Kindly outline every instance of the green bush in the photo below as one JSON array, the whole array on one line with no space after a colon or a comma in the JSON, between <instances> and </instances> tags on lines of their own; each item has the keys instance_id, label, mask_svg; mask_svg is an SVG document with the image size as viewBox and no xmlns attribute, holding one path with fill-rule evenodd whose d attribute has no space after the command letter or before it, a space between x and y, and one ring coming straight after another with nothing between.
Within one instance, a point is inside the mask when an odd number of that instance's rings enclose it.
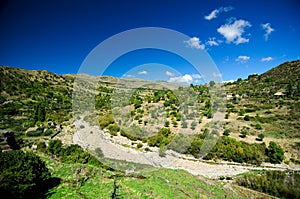
<instances>
[{"instance_id":1,"label":"green bush","mask_svg":"<svg viewBox=\"0 0 300 199\"><path fill-rule=\"evenodd\" d=\"M7 198L40 198L37 196L45 190L48 179L50 179L50 173L47 168L44 162L37 156L29 152L25 152L18 150L0 153L0 189L1 195Z\"/></svg>"},{"instance_id":2,"label":"green bush","mask_svg":"<svg viewBox=\"0 0 300 199\"><path fill-rule=\"evenodd\" d=\"M224 136L229 136L230 134L230 130L229 129L225 129L223 133Z\"/></svg>"},{"instance_id":3,"label":"green bush","mask_svg":"<svg viewBox=\"0 0 300 199\"><path fill-rule=\"evenodd\" d=\"M295 172L291 173L287 173L284 171L273 171L269 170L271 171L264 171L258 174L247 174L237 179L237 183L241 186L245 186L245 187L269 194L281 198L300 198L300 174Z\"/></svg>"},{"instance_id":4,"label":"green bush","mask_svg":"<svg viewBox=\"0 0 300 199\"><path fill-rule=\"evenodd\" d=\"M244 118L245 121L250 121L251 117L248 115L247 114Z\"/></svg>"},{"instance_id":5,"label":"green bush","mask_svg":"<svg viewBox=\"0 0 300 199\"><path fill-rule=\"evenodd\" d=\"M269 144L269 146L267 150L267 155L269 159L269 162L274 163L281 163L284 159L284 151L280 146L275 143L276 142L271 141Z\"/></svg>"},{"instance_id":6,"label":"green bush","mask_svg":"<svg viewBox=\"0 0 300 199\"><path fill-rule=\"evenodd\" d=\"M116 133L120 131L120 127L115 123L113 124L109 124L107 127L107 128L109 131L111 135L115 136L118 134Z\"/></svg>"}]
</instances>

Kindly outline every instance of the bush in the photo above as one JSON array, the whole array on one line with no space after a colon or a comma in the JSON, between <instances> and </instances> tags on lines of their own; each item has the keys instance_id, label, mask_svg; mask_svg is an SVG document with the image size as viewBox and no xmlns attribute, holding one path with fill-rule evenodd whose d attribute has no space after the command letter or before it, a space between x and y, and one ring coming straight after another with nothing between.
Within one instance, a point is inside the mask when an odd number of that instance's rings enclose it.
<instances>
[{"instance_id":1,"label":"bush","mask_svg":"<svg viewBox=\"0 0 300 199\"><path fill-rule=\"evenodd\" d=\"M188 124L186 121L182 121L181 127L183 128L187 128Z\"/></svg>"},{"instance_id":2,"label":"bush","mask_svg":"<svg viewBox=\"0 0 300 199\"><path fill-rule=\"evenodd\" d=\"M271 195L276 196L280 198L300 198L300 174L295 172L288 174L284 171L273 171L269 170L271 171L264 171L257 175L253 174L247 174L237 179L237 183L241 186L244 186L258 191L261 192L267 193Z\"/></svg>"},{"instance_id":3,"label":"bush","mask_svg":"<svg viewBox=\"0 0 300 199\"><path fill-rule=\"evenodd\" d=\"M247 114L244 118L245 121L250 121L251 117L248 115Z\"/></svg>"},{"instance_id":4,"label":"bush","mask_svg":"<svg viewBox=\"0 0 300 199\"><path fill-rule=\"evenodd\" d=\"M271 141L269 144L269 146L267 150L267 155L269 159L269 162L272 163L281 163L284 159L284 151L280 146L275 143L276 142Z\"/></svg>"},{"instance_id":5,"label":"bush","mask_svg":"<svg viewBox=\"0 0 300 199\"><path fill-rule=\"evenodd\" d=\"M47 168L44 162L37 156L29 152L25 152L18 150L0 153L0 189L1 195L7 198L38 198L37 194L41 194L42 191L45 190L48 179L50 179L50 173Z\"/></svg>"},{"instance_id":6,"label":"bush","mask_svg":"<svg viewBox=\"0 0 300 199\"><path fill-rule=\"evenodd\" d=\"M61 140L52 140L48 143L47 152L48 150L51 154L58 155L62 149L62 144Z\"/></svg>"},{"instance_id":7,"label":"bush","mask_svg":"<svg viewBox=\"0 0 300 199\"><path fill-rule=\"evenodd\" d=\"M110 132L111 135L115 136L118 134L116 133L120 131L120 127L116 124L115 123L113 124L109 124L107 127L107 128Z\"/></svg>"},{"instance_id":8,"label":"bush","mask_svg":"<svg viewBox=\"0 0 300 199\"><path fill-rule=\"evenodd\" d=\"M247 138L245 137L249 134L248 133L246 130L242 130L240 134L241 134L240 137L243 138Z\"/></svg>"},{"instance_id":9,"label":"bush","mask_svg":"<svg viewBox=\"0 0 300 199\"><path fill-rule=\"evenodd\" d=\"M27 136L34 137L38 136L42 136L44 131L44 129L43 128L39 128L36 130L34 130L27 132Z\"/></svg>"},{"instance_id":10,"label":"bush","mask_svg":"<svg viewBox=\"0 0 300 199\"><path fill-rule=\"evenodd\" d=\"M229 129L225 129L223 133L224 136L229 136L230 134L230 130Z\"/></svg>"},{"instance_id":11,"label":"bush","mask_svg":"<svg viewBox=\"0 0 300 199\"><path fill-rule=\"evenodd\" d=\"M259 141L263 141L263 140L265 136L265 135L261 133L261 134L258 135L258 139Z\"/></svg>"}]
</instances>

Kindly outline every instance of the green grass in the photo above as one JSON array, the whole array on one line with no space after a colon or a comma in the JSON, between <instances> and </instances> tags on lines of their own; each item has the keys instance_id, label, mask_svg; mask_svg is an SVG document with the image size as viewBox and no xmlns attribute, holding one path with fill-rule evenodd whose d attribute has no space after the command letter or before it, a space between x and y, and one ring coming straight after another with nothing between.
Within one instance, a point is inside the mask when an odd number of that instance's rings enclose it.
<instances>
[{"instance_id":1,"label":"green grass","mask_svg":"<svg viewBox=\"0 0 300 199\"><path fill-rule=\"evenodd\" d=\"M241 193L237 190L233 191L224 187L226 183L222 182L209 180L192 175L186 171L180 170L162 169L164 168L143 171L138 174L126 175L123 173L115 171L110 171L89 165L79 164L65 164L47 156L42 153L38 153L42 160L45 161L53 176L61 179L61 183L57 186L49 190L47 198L54 199L71 198L69 199L90 198L111 198L111 194L113 190L114 179L119 186L119 193L124 198L138 199L141 198L214 198L225 198L225 194L229 198L249 198L250 194Z\"/></svg>"}]
</instances>

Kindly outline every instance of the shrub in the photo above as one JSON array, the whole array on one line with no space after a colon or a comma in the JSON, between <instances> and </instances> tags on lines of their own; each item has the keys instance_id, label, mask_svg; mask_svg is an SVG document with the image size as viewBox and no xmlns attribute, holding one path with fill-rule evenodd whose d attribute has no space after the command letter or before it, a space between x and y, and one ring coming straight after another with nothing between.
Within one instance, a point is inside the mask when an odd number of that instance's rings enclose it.
<instances>
[{"instance_id":1,"label":"shrub","mask_svg":"<svg viewBox=\"0 0 300 199\"><path fill-rule=\"evenodd\" d=\"M142 148L143 146L143 144L142 143L138 143L137 146L137 148Z\"/></svg>"},{"instance_id":2,"label":"shrub","mask_svg":"<svg viewBox=\"0 0 300 199\"><path fill-rule=\"evenodd\" d=\"M223 133L224 136L229 136L230 134L230 130L229 129L225 129Z\"/></svg>"},{"instance_id":3,"label":"shrub","mask_svg":"<svg viewBox=\"0 0 300 199\"><path fill-rule=\"evenodd\" d=\"M194 120L191 124L191 129L194 130L195 130L197 125L195 121Z\"/></svg>"},{"instance_id":4,"label":"shrub","mask_svg":"<svg viewBox=\"0 0 300 199\"><path fill-rule=\"evenodd\" d=\"M264 134L259 134L258 136L258 140L260 141L264 141L263 140L265 136Z\"/></svg>"},{"instance_id":5,"label":"shrub","mask_svg":"<svg viewBox=\"0 0 300 199\"><path fill-rule=\"evenodd\" d=\"M272 140L269 144L269 146L267 150L267 155L269 159L269 162L274 163L281 163L284 159L284 152L282 148L274 142Z\"/></svg>"},{"instance_id":6,"label":"shrub","mask_svg":"<svg viewBox=\"0 0 300 199\"><path fill-rule=\"evenodd\" d=\"M116 133L120 131L120 127L116 124L115 123L113 124L109 124L107 127L107 128L110 132L111 135L115 136L118 134Z\"/></svg>"},{"instance_id":7,"label":"shrub","mask_svg":"<svg viewBox=\"0 0 300 199\"><path fill-rule=\"evenodd\" d=\"M165 121L164 124L165 127L169 127L170 123L169 121Z\"/></svg>"},{"instance_id":8,"label":"shrub","mask_svg":"<svg viewBox=\"0 0 300 199\"><path fill-rule=\"evenodd\" d=\"M23 151L17 150L7 152L3 153L0 153L0 174L1 178L0 185L0 189L1 195L7 198L39 198L38 195L45 190L45 186L47 182L50 177L50 173L47 168L44 162L37 156L29 152L24 153Z\"/></svg>"},{"instance_id":9,"label":"shrub","mask_svg":"<svg viewBox=\"0 0 300 199\"><path fill-rule=\"evenodd\" d=\"M249 133L245 130L242 130L240 134L241 134L240 137L245 138L248 134Z\"/></svg>"},{"instance_id":10,"label":"shrub","mask_svg":"<svg viewBox=\"0 0 300 199\"><path fill-rule=\"evenodd\" d=\"M188 124L186 121L183 121L181 125L182 128L187 128Z\"/></svg>"},{"instance_id":11,"label":"shrub","mask_svg":"<svg viewBox=\"0 0 300 199\"><path fill-rule=\"evenodd\" d=\"M250 121L251 117L248 115L247 114L244 118L245 121Z\"/></svg>"}]
</instances>

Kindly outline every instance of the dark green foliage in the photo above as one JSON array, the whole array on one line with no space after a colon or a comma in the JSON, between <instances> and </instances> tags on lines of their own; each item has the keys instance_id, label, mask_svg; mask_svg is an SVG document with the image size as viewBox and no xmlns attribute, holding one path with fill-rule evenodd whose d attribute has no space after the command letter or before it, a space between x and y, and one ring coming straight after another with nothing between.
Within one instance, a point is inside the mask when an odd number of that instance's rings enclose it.
<instances>
[{"instance_id":1,"label":"dark green foliage","mask_svg":"<svg viewBox=\"0 0 300 199\"><path fill-rule=\"evenodd\" d=\"M225 129L223 133L224 136L229 136L230 134L230 130L229 129Z\"/></svg>"},{"instance_id":2,"label":"dark green foliage","mask_svg":"<svg viewBox=\"0 0 300 199\"><path fill-rule=\"evenodd\" d=\"M258 135L258 137L259 141L263 141L263 140L265 136L265 135L261 133L261 134Z\"/></svg>"},{"instance_id":3,"label":"dark green foliage","mask_svg":"<svg viewBox=\"0 0 300 199\"><path fill-rule=\"evenodd\" d=\"M170 123L169 121L165 121L164 124L165 127L169 127Z\"/></svg>"},{"instance_id":4,"label":"dark green foliage","mask_svg":"<svg viewBox=\"0 0 300 199\"><path fill-rule=\"evenodd\" d=\"M101 116L99 120L99 124L102 129L107 127L109 125L115 123L113 116L111 114L108 114Z\"/></svg>"},{"instance_id":5,"label":"dark green foliage","mask_svg":"<svg viewBox=\"0 0 300 199\"><path fill-rule=\"evenodd\" d=\"M0 153L0 190L2 197L6 195L6 198L36 198L41 192L47 188L46 182L50 178L50 174L44 162L40 160L40 158L33 154L29 152L24 152L19 150Z\"/></svg>"},{"instance_id":6,"label":"dark green foliage","mask_svg":"<svg viewBox=\"0 0 300 199\"><path fill-rule=\"evenodd\" d=\"M154 146L158 147L167 145L171 140L171 136L170 136L171 134L170 129L166 128L161 128L156 135L148 137L147 140L148 145L150 146Z\"/></svg>"},{"instance_id":7,"label":"dark green foliage","mask_svg":"<svg viewBox=\"0 0 300 199\"><path fill-rule=\"evenodd\" d=\"M34 130L27 132L27 136L33 137L40 136L49 136L53 134L54 132L54 130L50 128L45 130L43 129L45 128L40 127L36 130Z\"/></svg>"},{"instance_id":8,"label":"dark green foliage","mask_svg":"<svg viewBox=\"0 0 300 199\"><path fill-rule=\"evenodd\" d=\"M240 137L244 138L248 135L248 131L246 130L242 130L240 134L241 134Z\"/></svg>"},{"instance_id":9,"label":"dark green foliage","mask_svg":"<svg viewBox=\"0 0 300 199\"><path fill-rule=\"evenodd\" d=\"M264 171L259 174L255 175L256 174L247 174L237 179L237 183L241 186L243 186L278 197L283 198L289 199L289 198L293 199L300 198L300 174L295 172L296 173L287 173L284 171Z\"/></svg>"},{"instance_id":10,"label":"dark green foliage","mask_svg":"<svg viewBox=\"0 0 300 199\"><path fill-rule=\"evenodd\" d=\"M127 137L127 138L131 140L136 141L138 140L138 137L135 135L131 133L128 133L130 132L123 129L121 129L120 132L121 136Z\"/></svg>"},{"instance_id":11,"label":"dark green foliage","mask_svg":"<svg viewBox=\"0 0 300 199\"><path fill-rule=\"evenodd\" d=\"M199 135L195 135L192 139L190 146L187 148L186 153L189 154L193 155L194 157L198 158L200 154L200 150L203 143L203 140L205 136L201 137Z\"/></svg>"},{"instance_id":12,"label":"dark green foliage","mask_svg":"<svg viewBox=\"0 0 300 199\"><path fill-rule=\"evenodd\" d=\"M235 139L228 137L220 137L217 143L214 147L212 151L205 157L203 158L208 159L218 158L220 159L242 163L244 162L252 164L261 164L265 159L265 153L266 147L264 143L260 144L249 144L245 142L240 142L235 140Z\"/></svg>"},{"instance_id":13,"label":"dark green foliage","mask_svg":"<svg viewBox=\"0 0 300 199\"><path fill-rule=\"evenodd\" d=\"M109 124L107 127L107 128L109 131L111 135L115 136L118 134L116 133L120 131L120 127L115 123L113 124Z\"/></svg>"},{"instance_id":14,"label":"dark green foliage","mask_svg":"<svg viewBox=\"0 0 300 199\"><path fill-rule=\"evenodd\" d=\"M102 167L108 169L112 169L104 165L88 152L83 150L79 145L75 144L69 145L65 147L63 147L62 142L59 140L51 140L48 145L47 150L49 152L52 154L57 156L62 162L71 164L74 163L90 164L95 166ZM100 151L95 151L98 152Z\"/></svg>"},{"instance_id":15,"label":"dark green foliage","mask_svg":"<svg viewBox=\"0 0 300 199\"><path fill-rule=\"evenodd\" d=\"M251 117L248 115L247 114L244 118L245 121L250 121Z\"/></svg>"},{"instance_id":16,"label":"dark green foliage","mask_svg":"<svg viewBox=\"0 0 300 199\"><path fill-rule=\"evenodd\" d=\"M46 117L46 110L45 105L46 107L45 103L38 103L34 108L34 118L33 116L35 123L39 121L42 122L44 122Z\"/></svg>"},{"instance_id":17,"label":"dark green foliage","mask_svg":"<svg viewBox=\"0 0 300 199\"><path fill-rule=\"evenodd\" d=\"M269 159L269 162L274 163L281 163L284 159L284 152L282 148L274 142L272 140L269 144L269 146L267 150L267 155Z\"/></svg>"},{"instance_id":18,"label":"dark green foliage","mask_svg":"<svg viewBox=\"0 0 300 199\"><path fill-rule=\"evenodd\" d=\"M62 144L61 140L51 140L48 144L47 150L52 154L58 155L62 149Z\"/></svg>"}]
</instances>

